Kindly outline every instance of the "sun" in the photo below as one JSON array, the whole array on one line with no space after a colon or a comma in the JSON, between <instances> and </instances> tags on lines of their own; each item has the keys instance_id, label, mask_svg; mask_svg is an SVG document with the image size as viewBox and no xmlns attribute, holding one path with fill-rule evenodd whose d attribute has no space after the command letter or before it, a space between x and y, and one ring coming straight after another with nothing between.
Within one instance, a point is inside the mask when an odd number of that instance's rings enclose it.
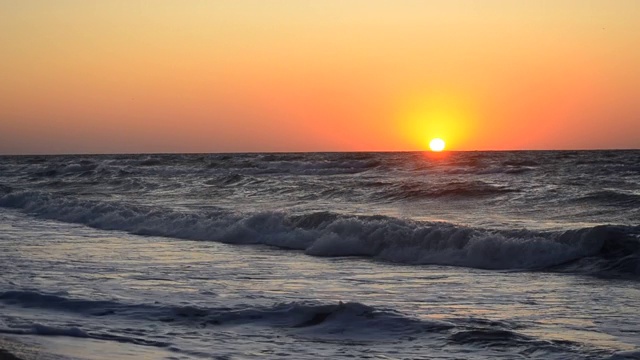
<instances>
[{"instance_id":1,"label":"sun","mask_svg":"<svg viewBox=\"0 0 640 360\"><path fill-rule=\"evenodd\" d=\"M443 151L445 147L445 141L439 138L435 138L431 140L429 144L429 149L430 147L431 151L438 152Z\"/></svg>"}]
</instances>

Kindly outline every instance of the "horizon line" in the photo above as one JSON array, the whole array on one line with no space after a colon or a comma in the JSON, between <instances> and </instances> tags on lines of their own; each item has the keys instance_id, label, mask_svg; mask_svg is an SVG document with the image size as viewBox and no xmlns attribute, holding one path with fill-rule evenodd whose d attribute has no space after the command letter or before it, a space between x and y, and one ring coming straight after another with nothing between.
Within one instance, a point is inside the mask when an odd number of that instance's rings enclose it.
<instances>
[{"instance_id":1,"label":"horizon line","mask_svg":"<svg viewBox=\"0 0 640 360\"><path fill-rule=\"evenodd\" d=\"M338 153L434 153L453 153L476 152L547 152L594 151L640 151L640 148L598 148L588 149L582 148L580 149L515 149L471 150L445 150L441 152L434 152L430 150L362 150L340 151L333 150L323 151L232 151L210 152L115 152L93 153L89 152L67 153L0 153L0 157L19 156L102 156L125 155L204 155L263 154L315 154Z\"/></svg>"}]
</instances>

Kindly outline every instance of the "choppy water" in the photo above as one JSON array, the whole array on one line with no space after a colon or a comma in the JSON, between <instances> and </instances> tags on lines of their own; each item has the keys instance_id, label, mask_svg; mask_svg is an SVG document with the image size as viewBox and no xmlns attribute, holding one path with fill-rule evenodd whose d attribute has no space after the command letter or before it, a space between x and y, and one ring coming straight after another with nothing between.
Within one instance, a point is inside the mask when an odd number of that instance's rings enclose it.
<instances>
[{"instance_id":1,"label":"choppy water","mask_svg":"<svg viewBox=\"0 0 640 360\"><path fill-rule=\"evenodd\" d=\"M87 359L126 358L374 358L543 358L640 358L640 151L556 152L375 153L155 155L0 157L0 332L54 357Z\"/></svg>"}]
</instances>

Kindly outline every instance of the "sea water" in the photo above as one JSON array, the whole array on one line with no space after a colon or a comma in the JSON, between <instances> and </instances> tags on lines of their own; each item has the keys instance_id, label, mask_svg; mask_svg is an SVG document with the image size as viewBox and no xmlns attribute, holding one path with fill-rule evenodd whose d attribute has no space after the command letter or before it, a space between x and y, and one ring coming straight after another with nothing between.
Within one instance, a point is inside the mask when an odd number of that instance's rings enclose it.
<instances>
[{"instance_id":1,"label":"sea water","mask_svg":"<svg viewBox=\"0 0 640 360\"><path fill-rule=\"evenodd\" d=\"M522 152L231 154L46 156L0 156L0 336L23 345L15 351L51 359L129 359L378 358L470 359L521 358L558 359L640 359L640 151L586 151Z\"/></svg>"}]
</instances>

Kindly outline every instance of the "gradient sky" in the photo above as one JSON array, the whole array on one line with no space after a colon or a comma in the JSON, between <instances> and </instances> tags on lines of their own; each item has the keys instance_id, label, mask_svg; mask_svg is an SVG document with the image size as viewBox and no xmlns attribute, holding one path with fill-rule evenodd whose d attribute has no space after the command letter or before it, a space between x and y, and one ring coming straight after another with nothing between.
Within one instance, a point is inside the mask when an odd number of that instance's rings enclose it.
<instances>
[{"instance_id":1,"label":"gradient sky","mask_svg":"<svg viewBox=\"0 0 640 360\"><path fill-rule=\"evenodd\" d=\"M443 137L451 150L640 148L640 0L438 1L333 1L276 0L148 1L58 1L0 0L0 154L50 153L325 151L424 150L432 137Z\"/></svg>"}]
</instances>

